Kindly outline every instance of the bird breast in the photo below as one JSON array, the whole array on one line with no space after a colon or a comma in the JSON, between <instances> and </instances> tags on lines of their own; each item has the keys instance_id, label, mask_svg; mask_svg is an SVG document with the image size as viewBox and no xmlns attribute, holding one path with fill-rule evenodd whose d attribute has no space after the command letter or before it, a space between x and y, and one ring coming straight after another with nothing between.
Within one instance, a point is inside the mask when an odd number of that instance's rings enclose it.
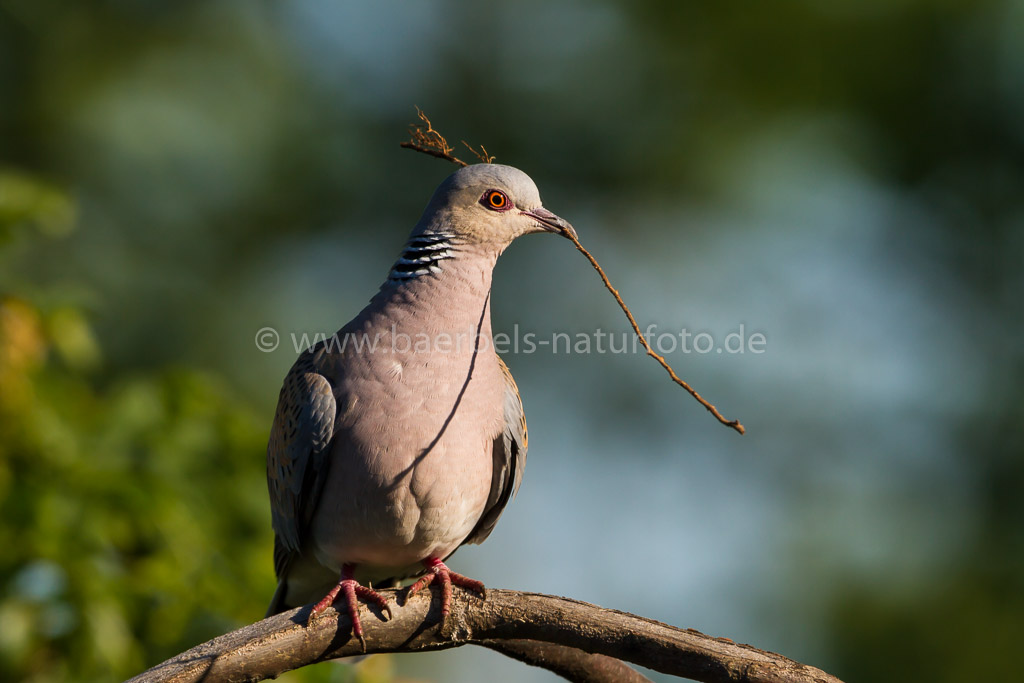
<instances>
[{"instance_id":1,"label":"bird breast","mask_svg":"<svg viewBox=\"0 0 1024 683\"><path fill-rule=\"evenodd\" d=\"M466 343L462 349L405 348L404 339L392 339L394 328L383 337L375 352L348 359L337 390L338 416L324 493L312 522L312 536L322 563L326 558L333 566L348 563L393 567L413 565L429 556L446 557L462 543L481 517L490 490L493 466L492 449L494 438L501 432L503 416L503 378L493 349Z\"/></svg>"}]
</instances>

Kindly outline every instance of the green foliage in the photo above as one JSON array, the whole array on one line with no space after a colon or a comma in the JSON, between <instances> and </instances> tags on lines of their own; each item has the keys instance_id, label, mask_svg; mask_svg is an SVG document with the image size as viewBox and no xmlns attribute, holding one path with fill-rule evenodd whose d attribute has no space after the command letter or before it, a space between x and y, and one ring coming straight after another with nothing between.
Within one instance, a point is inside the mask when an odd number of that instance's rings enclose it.
<instances>
[{"instance_id":1,"label":"green foliage","mask_svg":"<svg viewBox=\"0 0 1024 683\"><path fill-rule=\"evenodd\" d=\"M29 225L47 234L56 235L66 234L72 228L75 219L74 205L64 193L24 173L9 169L0 168L0 245L10 239L14 230L19 227Z\"/></svg>"},{"instance_id":2,"label":"green foliage","mask_svg":"<svg viewBox=\"0 0 1024 683\"><path fill-rule=\"evenodd\" d=\"M917 681L944 682L1013 680L1015 668L1003 652L1012 651L1024 636L1024 588L1021 575L979 570L972 567L896 595L883 593L873 586L848 586L832 605L830 626L842 647L835 647L836 668L850 681Z\"/></svg>"},{"instance_id":3,"label":"green foliage","mask_svg":"<svg viewBox=\"0 0 1024 683\"><path fill-rule=\"evenodd\" d=\"M103 374L101 353L85 315L73 306L60 302L40 305L9 290L0 297L0 516L0 624L0 678L7 680L58 681L107 681L130 676L150 665L213 636L257 619L274 585L269 559L271 542L260 459L267 433L251 409L209 374L172 367L145 373ZM10 250L71 229L74 211L68 196L21 173L0 172L0 227Z\"/></svg>"},{"instance_id":4,"label":"green foliage","mask_svg":"<svg viewBox=\"0 0 1024 683\"><path fill-rule=\"evenodd\" d=\"M127 678L192 646L261 618L275 585L271 559L272 542L263 463L268 427L252 407L212 373L167 366L146 371L108 371L85 313L64 302L38 304L11 291L0 294L0 534L0 679L8 681L107 681ZM65 195L18 174L0 175L0 193L9 188L2 227L20 235L6 246L13 248L71 228L72 204ZM322 665L289 675L289 680L324 681L390 681L390 660L380 657L358 670L342 665Z\"/></svg>"},{"instance_id":5,"label":"green foliage","mask_svg":"<svg viewBox=\"0 0 1024 683\"><path fill-rule=\"evenodd\" d=\"M8 296L0 306L0 490L1 540L0 583L4 590L0 610L0 676L6 680L108 680L125 677L205 639L259 618L274 581L269 566L270 539L260 455L265 444L265 430L247 407L210 376L180 368L113 378L102 385L77 367L81 360L55 334L68 333L67 309L49 313ZM87 335L86 324L79 319L78 335Z\"/></svg>"}]
</instances>

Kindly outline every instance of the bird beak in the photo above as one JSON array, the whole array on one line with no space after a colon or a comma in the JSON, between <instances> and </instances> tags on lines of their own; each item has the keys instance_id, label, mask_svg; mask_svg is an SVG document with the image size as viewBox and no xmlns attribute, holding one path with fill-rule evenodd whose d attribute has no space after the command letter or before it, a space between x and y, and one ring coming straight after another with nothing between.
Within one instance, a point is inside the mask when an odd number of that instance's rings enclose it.
<instances>
[{"instance_id":1,"label":"bird beak","mask_svg":"<svg viewBox=\"0 0 1024 683\"><path fill-rule=\"evenodd\" d=\"M563 219L552 212L542 207L534 209L520 212L524 215L534 219L541 230L555 233L567 237L570 235L575 238L578 237L576 232L569 222Z\"/></svg>"}]
</instances>

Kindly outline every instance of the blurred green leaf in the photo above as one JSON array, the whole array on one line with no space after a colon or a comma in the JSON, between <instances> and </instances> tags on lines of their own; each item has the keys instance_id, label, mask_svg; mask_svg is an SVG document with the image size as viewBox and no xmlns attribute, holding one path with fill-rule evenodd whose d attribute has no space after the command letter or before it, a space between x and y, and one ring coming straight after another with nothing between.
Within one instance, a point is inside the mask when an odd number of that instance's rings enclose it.
<instances>
[{"instance_id":1,"label":"blurred green leaf","mask_svg":"<svg viewBox=\"0 0 1024 683\"><path fill-rule=\"evenodd\" d=\"M0 168L0 244L12 238L15 228L26 226L35 229L48 236L63 236L71 231L75 223L76 215L74 203L60 190L28 174L14 170Z\"/></svg>"}]
</instances>

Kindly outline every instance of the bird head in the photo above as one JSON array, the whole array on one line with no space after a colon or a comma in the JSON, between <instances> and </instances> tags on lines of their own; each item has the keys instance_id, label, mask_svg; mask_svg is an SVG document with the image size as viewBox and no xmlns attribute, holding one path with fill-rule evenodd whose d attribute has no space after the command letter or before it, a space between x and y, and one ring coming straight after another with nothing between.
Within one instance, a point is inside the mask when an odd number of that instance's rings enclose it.
<instances>
[{"instance_id":1,"label":"bird head","mask_svg":"<svg viewBox=\"0 0 1024 683\"><path fill-rule=\"evenodd\" d=\"M576 232L568 222L543 207L537 187L528 175L514 167L496 164L477 164L464 167L454 172L438 187L424 212L415 233L443 232L452 234L468 242L503 249L519 236L530 233L545 232L576 236Z\"/></svg>"}]
</instances>

